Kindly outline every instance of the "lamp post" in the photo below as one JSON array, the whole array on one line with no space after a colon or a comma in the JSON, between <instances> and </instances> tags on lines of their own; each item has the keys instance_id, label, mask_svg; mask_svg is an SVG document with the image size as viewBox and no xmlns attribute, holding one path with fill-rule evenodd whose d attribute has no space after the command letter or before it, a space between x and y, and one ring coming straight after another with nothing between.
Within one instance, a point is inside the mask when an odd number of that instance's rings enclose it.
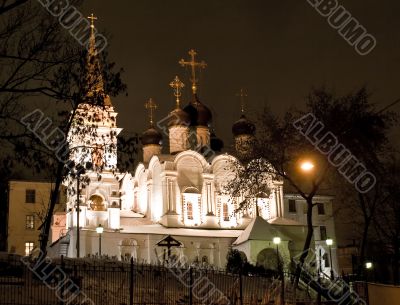
<instances>
[{"instance_id":1,"label":"lamp post","mask_svg":"<svg viewBox=\"0 0 400 305\"><path fill-rule=\"evenodd\" d=\"M367 304L369 304L369 298L368 283L368 279L370 271L373 267L373 263L371 261L367 261L365 264L366 272L366 278L365 289L365 293L367 300Z\"/></svg>"},{"instance_id":2,"label":"lamp post","mask_svg":"<svg viewBox=\"0 0 400 305\"><path fill-rule=\"evenodd\" d=\"M77 237L76 242L77 258L81 257L80 256L80 183L81 175L84 174L84 169L83 167L78 165L76 169L77 189L77 201L76 205L77 223Z\"/></svg>"},{"instance_id":3,"label":"lamp post","mask_svg":"<svg viewBox=\"0 0 400 305\"><path fill-rule=\"evenodd\" d=\"M100 257L102 253L101 250L101 240L102 234L104 229L100 223L96 228L96 232L98 233L99 237L99 255Z\"/></svg>"},{"instance_id":4,"label":"lamp post","mask_svg":"<svg viewBox=\"0 0 400 305\"><path fill-rule=\"evenodd\" d=\"M282 282L281 287L281 304L284 304L284 291L285 287L284 278L283 265L280 259L279 252L279 245L281 242L281 238L279 237L274 237L273 239L273 243L276 245L277 259L278 272L280 273Z\"/></svg>"},{"instance_id":5,"label":"lamp post","mask_svg":"<svg viewBox=\"0 0 400 305\"><path fill-rule=\"evenodd\" d=\"M321 283L322 267L322 249L323 248L319 247L319 257L318 272L318 276L317 280L318 282L318 286L321 287ZM320 289L318 289L317 300L317 304L320 305L321 305L321 293Z\"/></svg>"},{"instance_id":6,"label":"lamp post","mask_svg":"<svg viewBox=\"0 0 400 305\"><path fill-rule=\"evenodd\" d=\"M368 262L365 262L366 275L366 279L367 283L368 281L369 276L368 276L373 267L373 263L371 261L367 261Z\"/></svg>"},{"instance_id":7,"label":"lamp post","mask_svg":"<svg viewBox=\"0 0 400 305\"><path fill-rule=\"evenodd\" d=\"M328 244L329 249L330 265L330 270L331 280L334 280L334 275L332 261L332 254L331 247L333 244L333 240L331 239L327 239L326 242L327 246Z\"/></svg>"},{"instance_id":8,"label":"lamp post","mask_svg":"<svg viewBox=\"0 0 400 305\"><path fill-rule=\"evenodd\" d=\"M85 167L80 164L76 165L75 169L72 173L73 177L76 178L77 184L77 191L76 189L77 195L76 204L77 224L76 247L77 253L77 258L81 257L80 256L80 204L80 183L81 175L83 175L87 172L85 171L88 170L92 168L92 164L90 162L86 162Z\"/></svg>"}]
</instances>

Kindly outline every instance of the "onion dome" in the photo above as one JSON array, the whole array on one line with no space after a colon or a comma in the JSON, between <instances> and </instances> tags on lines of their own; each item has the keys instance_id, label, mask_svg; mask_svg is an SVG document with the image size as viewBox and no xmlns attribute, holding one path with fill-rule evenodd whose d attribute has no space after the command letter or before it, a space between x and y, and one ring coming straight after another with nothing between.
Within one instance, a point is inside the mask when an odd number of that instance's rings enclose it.
<instances>
[{"instance_id":1,"label":"onion dome","mask_svg":"<svg viewBox=\"0 0 400 305\"><path fill-rule=\"evenodd\" d=\"M188 113L184 111L180 108L177 108L170 112L168 120L168 127L177 126L189 126L190 124L190 119Z\"/></svg>"},{"instance_id":2,"label":"onion dome","mask_svg":"<svg viewBox=\"0 0 400 305\"><path fill-rule=\"evenodd\" d=\"M196 94L194 94L194 99L183 109L189 116L190 122L190 126L203 126L208 127L212 120L212 114L209 108L204 105L204 104L200 102Z\"/></svg>"},{"instance_id":3,"label":"onion dome","mask_svg":"<svg viewBox=\"0 0 400 305\"><path fill-rule=\"evenodd\" d=\"M245 135L253 135L255 134L256 128L254 124L246 118L244 114L242 114L239 120L234 123L232 127L232 134L233 132L234 136Z\"/></svg>"},{"instance_id":4,"label":"onion dome","mask_svg":"<svg viewBox=\"0 0 400 305\"><path fill-rule=\"evenodd\" d=\"M221 152L224 145L223 141L219 138L217 137L214 131L212 131L210 137L210 146L213 151L217 152Z\"/></svg>"},{"instance_id":5,"label":"onion dome","mask_svg":"<svg viewBox=\"0 0 400 305\"><path fill-rule=\"evenodd\" d=\"M157 130L153 127L151 127L145 131L142 135L141 140L142 145L150 145L152 144L157 145L161 145L162 141L162 134Z\"/></svg>"}]
</instances>

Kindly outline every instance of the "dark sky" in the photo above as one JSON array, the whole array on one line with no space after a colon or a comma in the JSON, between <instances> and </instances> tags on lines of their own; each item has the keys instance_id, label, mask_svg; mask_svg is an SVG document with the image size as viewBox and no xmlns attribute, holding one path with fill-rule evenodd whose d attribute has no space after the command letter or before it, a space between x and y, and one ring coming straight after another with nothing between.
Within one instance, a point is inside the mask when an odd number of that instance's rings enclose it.
<instances>
[{"instance_id":1,"label":"dark sky","mask_svg":"<svg viewBox=\"0 0 400 305\"><path fill-rule=\"evenodd\" d=\"M100 30L105 30L111 35L110 48L111 59L125 69L124 79L128 86L129 97L121 96L113 100L119 114L119 126L130 132L141 132L147 127L144 104L150 96L160 105L156 117L163 118L174 106L172 92L168 85L175 75L179 75L189 90L188 72L178 64L179 58L188 58L187 51L192 48L198 51L199 57L207 62L208 66L202 75L199 92L200 100L212 109L217 133L228 145L231 140L231 125L239 116L239 100L235 95L242 86L248 91L248 108L253 117L265 104L278 113L292 105L300 107L304 104L304 98L312 87L326 86L340 94L355 90L365 83L374 94L372 99L383 107L400 97L398 72L400 67L400 1L344 0L338 1L377 39L377 46L369 55L361 56L348 44L306 0L253 0L247 1L229 0L175 1L157 0L124 0L104 1L86 0L82 11L86 16L93 12L99 19L96 24ZM190 93L186 90L185 104ZM399 104L392 110L400 110Z\"/></svg>"}]
</instances>

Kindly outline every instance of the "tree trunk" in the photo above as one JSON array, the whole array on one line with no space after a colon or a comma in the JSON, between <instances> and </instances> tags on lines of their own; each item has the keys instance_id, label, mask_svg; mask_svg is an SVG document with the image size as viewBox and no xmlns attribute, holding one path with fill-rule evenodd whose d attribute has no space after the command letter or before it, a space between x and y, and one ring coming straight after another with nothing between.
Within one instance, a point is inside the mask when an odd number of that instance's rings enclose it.
<instances>
[{"instance_id":1,"label":"tree trunk","mask_svg":"<svg viewBox=\"0 0 400 305\"><path fill-rule=\"evenodd\" d=\"M369 227L371 222L371 217L366 217L363 229L363 233L361 241L360 249L360 253L359 258L357 269L357 275L358 273L361 277L364 273L364 267L365 255L367 243Z\"/></svg>"},{"instance_id":2,"label":"tree trunk","mask_svg":"<svg viewBox=\"0 0 400 305\"><path fill-rule=\"evenodd\" d=\"M42 225L41 224L40 243L41 256L47 256L47 248L51 226L52 219L56 203L57 203L59 191L64 177L63 175L64 165L63 161L59 161L57 167L56 181L55 182L54 188L52 191L50 200L46 216Z\"/></svg>"},{"instance_id":3,"label":"tree trunk","mask_svg":"<svg viewBox=\"0 0 400 305\"><path fill-rule=\"evenodd\" d=\"M307 199L306 197L307 207L307 234L303 249L303 251L299 259L299 263L297 265L296 270L295 287L298 287L298 285L305 260L308 255L313 235L313 225L312 221L313 205L312 198L308 197Z\"/></svg>"}]
</instances>

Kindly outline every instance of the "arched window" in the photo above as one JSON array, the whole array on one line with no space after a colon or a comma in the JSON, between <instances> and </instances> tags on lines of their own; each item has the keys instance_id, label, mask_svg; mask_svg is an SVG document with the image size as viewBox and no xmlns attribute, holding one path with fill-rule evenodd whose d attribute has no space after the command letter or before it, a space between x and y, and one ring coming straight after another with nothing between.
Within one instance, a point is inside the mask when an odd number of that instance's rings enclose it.
<instances>
[{"instance_id":1,"label":"arched window","mask_svg":"<svg viewBox=\"0 0 400 305\"><path fill-rule=\"evenodd\" d=\"M94 194L89 199L90 204L90 208L95 211L105 211L107 210L105 205L104 200L100 195Z\"/></svg>"},{"instance_id":2,"label":"arched window","mask_svg":"<svg viewBox=\"0 0 400 305\"><path fill-rule=\"evenodd\" d=\"M192 220L193 220L193 204L191 202L187 202L187 219Z\"/></svg>"},{"instance_id":3,"label":"arched window","mask_svg":"<svg viewBox=\"0 0 400 305\"><path fill-rule=\"evenodd\" d=\"M228 205L227 203L223 203L223 219L224 221L228 221L230 220L229 215Z\"/></svg>"}]
</instances>

